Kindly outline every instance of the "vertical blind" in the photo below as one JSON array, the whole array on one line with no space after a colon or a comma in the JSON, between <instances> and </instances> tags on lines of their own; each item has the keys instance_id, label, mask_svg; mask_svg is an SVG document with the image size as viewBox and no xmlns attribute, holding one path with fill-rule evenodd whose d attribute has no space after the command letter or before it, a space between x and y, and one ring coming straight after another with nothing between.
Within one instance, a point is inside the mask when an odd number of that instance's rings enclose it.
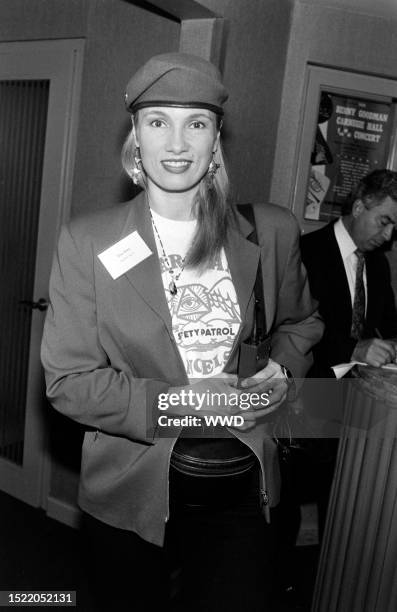
<instances>
[{"instance_id":1,"label":"vertical blind","mask_svg":"<svg viewBox=\"0 0 397 612\"><path fill-rule=\"evenodd\" d=\"M21 304L23 300L33 301L34 277L42 175L49 91L49 80L0 80L0 456L22 466L23 456L27 382L32 310Z\"/></svg>"}]
</instances>

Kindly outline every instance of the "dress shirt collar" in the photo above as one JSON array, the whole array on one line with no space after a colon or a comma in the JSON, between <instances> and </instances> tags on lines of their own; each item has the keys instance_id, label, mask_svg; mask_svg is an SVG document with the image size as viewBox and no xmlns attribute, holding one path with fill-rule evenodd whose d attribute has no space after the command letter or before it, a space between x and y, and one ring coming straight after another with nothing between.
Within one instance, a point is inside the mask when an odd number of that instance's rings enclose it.
<instances>
[{"instance_id":1,"label":"dress shirt collar","mask_svg":"<svg viewBox=\"0 0 397 612\"><path fill-rule=\"evenodd\" d=\"M335 237L337 241L342 258L344 261L350 257L355 252L357 248L354 242L344 224L342 218L341 218L335 223L334 227Z\"/></svg>"}]
</instances>

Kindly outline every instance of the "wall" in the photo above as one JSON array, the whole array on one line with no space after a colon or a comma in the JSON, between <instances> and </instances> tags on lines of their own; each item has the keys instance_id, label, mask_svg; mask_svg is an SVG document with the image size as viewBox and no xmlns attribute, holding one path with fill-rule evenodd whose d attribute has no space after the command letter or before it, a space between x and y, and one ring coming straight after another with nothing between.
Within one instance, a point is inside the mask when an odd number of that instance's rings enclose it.
<instances>
[{"instance_id":1,"label":"wall","mask_svg":"<svg viewBox=\"0 0 397 612\"><path fill-rule=\"evenodd\" d=\"M84 37L86 33L88 12L88 0L0 0L0 42L41 39Z\"/></svg>"},{"instance_id":2,"label":"wall","mask_svg":"<svg viewBox=\"0 0 397 612\"><path fill-rule=\"evenodd\" d=\"M290 27L290 20L293 6L291 0L200 0L202 4L227 20L227 35L223 65L224 81L230 92L230 97L226 107L226 114L224 134L232 181L238 202L268 201L271 183L271 177L276 146L278 120Z\"/></svg>"},{"instance_id":3,"label":"wall","mask_svg":"<svg viewBox=\"0 0 397 612\"><path fill-rule=\"evenodd\" d=\"M295 177L295 167L298 152L300 124L304 101L306 68L309 62L333 68L352 71L397 79L397 64L395 60L397 56L397 12L390 9L389 15L368 15L363 10L368 5L355 0L355 6L360 8L360 13L355 13L341 7L341 2L336 2L337 8L324 6L325 0L318 3L297 0L294 9L281 104L275 161L271 192L271 200L291 208ZM386 7L385 1L382 6Z\"/></svg>"},{"instance_id":4,"label":"wall","mask_svg":"<svg viewBox=\"0 0 397 612\"><path fill-rule=\"evenodd\" d=\"M124 176L120 160L121 147L130 127L130 119L124 108L124 94L126 83L138 67L154 54L178 50L180 24L166 19L121 0L90 0L89 9L82 95L73 192L73 213L104 207L131 197L131 182Z\"/></svg>"}]
</instances>

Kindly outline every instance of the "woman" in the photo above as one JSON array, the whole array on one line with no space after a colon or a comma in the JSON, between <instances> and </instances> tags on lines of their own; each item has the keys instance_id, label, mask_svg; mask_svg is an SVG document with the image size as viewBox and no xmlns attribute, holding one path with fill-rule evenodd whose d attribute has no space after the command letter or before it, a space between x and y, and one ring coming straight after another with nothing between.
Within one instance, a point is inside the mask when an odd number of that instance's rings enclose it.
<instances>
[{"instance_id":1,"label":"woman","mask_svg":"<svg viewBox=\"0 0 397 612\"><path fill-rule=\"evenodd\" d=\"M145 189L132 202L73 221L62 231L52 273L50 293L51 304L46 321L42 354L49 398L56 409L89 427L84 438L79 498L93 546L98 547L93 557L98 585L108 593L103 607L149 609L170 604L170 609L191 610L262 610L269 600L273 562L273 529L269 523L269 506L277 505L279 480L275 446L267 430L266 417L285 400L288 385L282 365L301 378L310 364L309 350L321 334L299 258L297 224L289 212L274 206L256 207L257 234L262 247L262 261L267 323L272 335L271 358L267 366L251 378L236 382L240 344L251 337L254 315L254 287L261 249L246 238L254 229L227 200L227 179L220 143L223 109L227 94L215 66L191 55L172 53L151 58L128 82L125 105L132 116L132 129L123 149L123 162L128 174ZM203 416L237 416L229 428L209 425Z\"/></svg>"}]
</instances>

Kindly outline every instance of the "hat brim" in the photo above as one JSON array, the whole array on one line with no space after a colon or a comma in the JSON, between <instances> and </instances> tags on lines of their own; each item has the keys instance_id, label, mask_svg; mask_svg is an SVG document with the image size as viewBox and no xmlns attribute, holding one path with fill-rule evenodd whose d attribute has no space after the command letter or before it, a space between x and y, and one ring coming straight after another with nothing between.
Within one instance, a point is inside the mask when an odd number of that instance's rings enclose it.
<instances>
[{"instance_id":1,"label":"hat brim","mask_svg":"<svg viewBox=\"0 0 397 612\"><path fill-rule=\"evenodd\" d=\"M214 112L215 114L223 116L224 112L222 108L218 106L200 101L201 102L191 102L187 103L159 100L152 100L148 101L140 102L131 105L127 110L133 114L139 110L143 108L154 107L165 107L188 108L202 108Z\"/></svg>"}]
</instances>

